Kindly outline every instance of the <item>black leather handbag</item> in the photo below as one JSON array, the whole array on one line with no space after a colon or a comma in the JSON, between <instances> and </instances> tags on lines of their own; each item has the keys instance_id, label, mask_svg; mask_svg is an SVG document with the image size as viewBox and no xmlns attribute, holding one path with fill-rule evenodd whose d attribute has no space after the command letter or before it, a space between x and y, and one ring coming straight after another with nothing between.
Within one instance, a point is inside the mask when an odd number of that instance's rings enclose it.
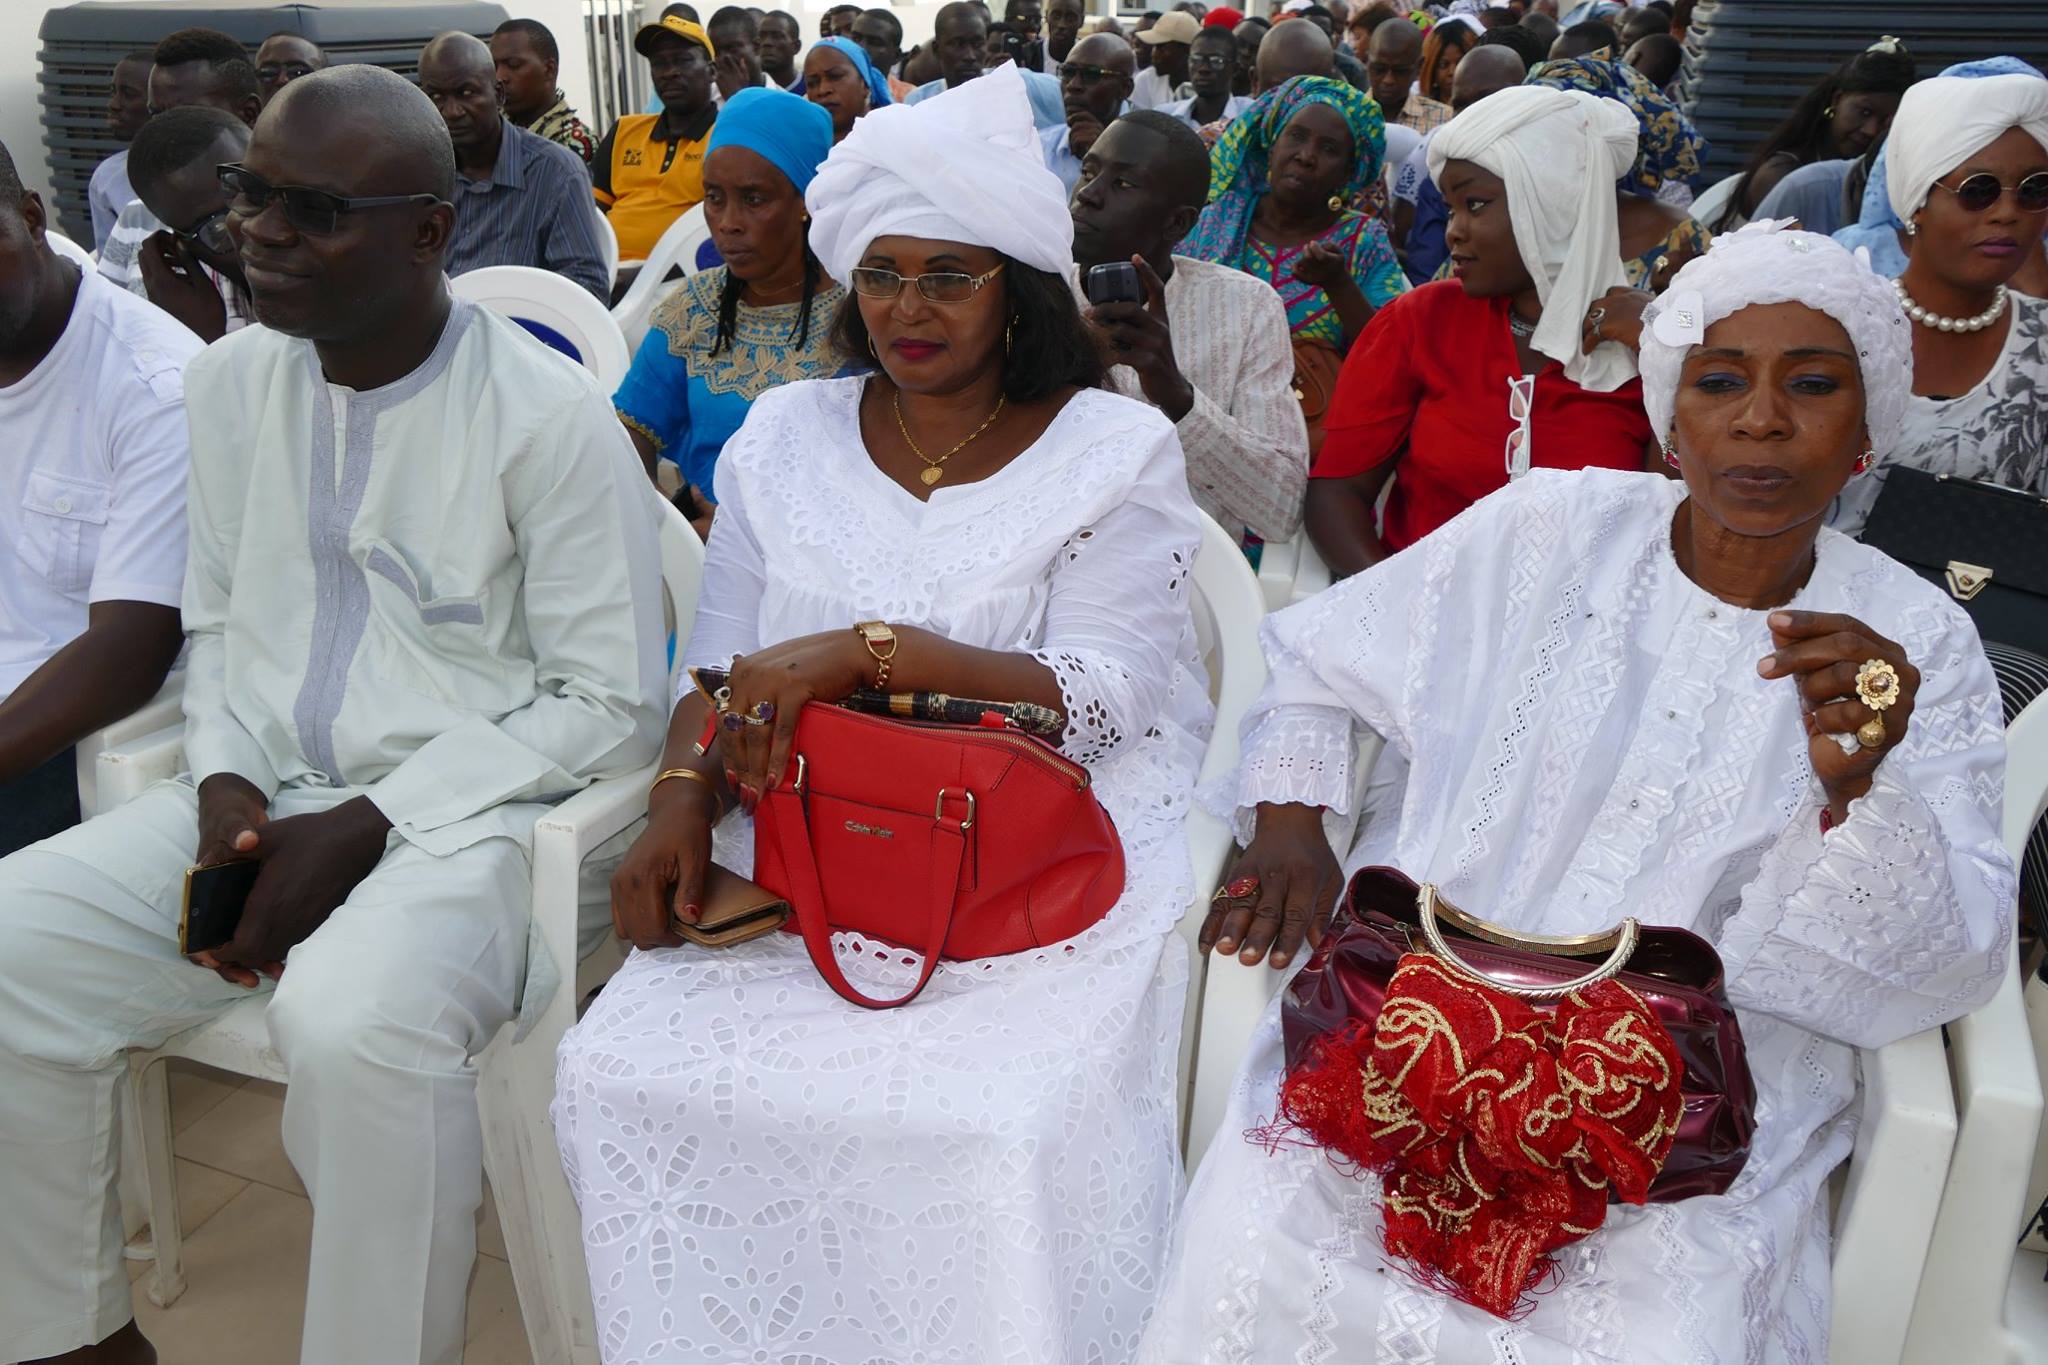
<instances>
[{"instance_id":1,"label":"black leather handbag","mask_svg":"<svg viewBox=\"0 0 2048 1365\"><path fill-rule=\"evenodd\" d=\"M1949 593L1973 619L1983 639L2048 655L2048 498L1995 484L1897 466L1890 470L1860 539L1896 559Z\"/></svg>"}]
</instances>

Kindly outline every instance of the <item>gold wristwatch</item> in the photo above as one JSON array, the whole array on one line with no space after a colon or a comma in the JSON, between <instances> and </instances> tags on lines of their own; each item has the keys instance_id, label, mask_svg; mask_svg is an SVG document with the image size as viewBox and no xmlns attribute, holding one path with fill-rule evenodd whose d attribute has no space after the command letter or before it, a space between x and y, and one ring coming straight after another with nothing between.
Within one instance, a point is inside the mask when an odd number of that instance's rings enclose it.
<instances>
[{"instance_id":1,"label":"gold wristwatch","mask_svg":"<svg viewBox=\"0 0 2048 1365\"><path fill-rule=\"evenodd\" d=\"M886 691L892 664L899 644L898 637L891 626L881 621L857 622L853 628L877 663L874 687L875 691Z\"/></svg>"}]
</instances>

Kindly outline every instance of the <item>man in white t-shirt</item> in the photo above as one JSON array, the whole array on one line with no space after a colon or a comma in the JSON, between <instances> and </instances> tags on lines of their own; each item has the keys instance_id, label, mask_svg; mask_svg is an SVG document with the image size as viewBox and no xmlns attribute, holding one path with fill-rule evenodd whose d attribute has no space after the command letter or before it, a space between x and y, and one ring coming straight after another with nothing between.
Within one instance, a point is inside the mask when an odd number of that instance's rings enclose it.
<instances>
[{"instance_id":1,"label":"man in white t-shirt","mask_svg":"<svg viewBox=\"0 0 2048 1365\"><path fill-rule=\"evenodd\" d=\"M54 254L46 238L47 213L38 194L25 191L6 148L0 145L0 432L0 664L0 855L56 832L78 820L71 748L79 739L136 710L158 691L180 648L188 443L182 387L182 368L202 343L162 311Z\"/></svg>"}]
</instances>

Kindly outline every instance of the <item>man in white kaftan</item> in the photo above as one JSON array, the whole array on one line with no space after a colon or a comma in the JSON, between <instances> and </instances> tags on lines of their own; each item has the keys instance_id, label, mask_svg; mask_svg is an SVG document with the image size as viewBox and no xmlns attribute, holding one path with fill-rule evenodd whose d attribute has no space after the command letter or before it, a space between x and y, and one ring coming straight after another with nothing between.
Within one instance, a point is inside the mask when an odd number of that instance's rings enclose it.
<instances>
[{"instance_id":1,"label":"man in white kaftan","mask_svg":"<svg viewBox=\"0 0 2048 1365\"><path fill-rule=\"evenodd\" d=\"M426 189L422 202L342 212L324 235L291 220L298 208L240 197L233 207L262 325L226 337L192 362L185 380L192 435L185 754L190 773L0 865L0 1357L40 1358L87 1346L89 1359L149 1359L132 1329L114 1185L114 1102L125 1054L214 1016L248 991L178 954L179 893L216 783L254 788L256 857L266 860L248 911L305 846L355 837L340 813L368 811L390 830L324 923L277 946L290 951L267 1012L273 1042L289 1071L283 1140L316 1208L302 1360L320 1365L455 1365L483 1174L473 1058L520 1009L537 1010L562 965L528 960L530 832L546 801L651 760L658 748L666 680L654 503L602 389L509 322L448 297L440 271L453 163L415 165L439 116L415 89L377 69L352 65L295 81L265 112L246 160L271 184L341 183L357 198ZM417 332L420 360L387 360L380 382L336 383L337 367L403 349ZM382 311L377 332L345 347L329 328ZM401 99L396 132L378 119Z\"/></svg>"}]
</instances>

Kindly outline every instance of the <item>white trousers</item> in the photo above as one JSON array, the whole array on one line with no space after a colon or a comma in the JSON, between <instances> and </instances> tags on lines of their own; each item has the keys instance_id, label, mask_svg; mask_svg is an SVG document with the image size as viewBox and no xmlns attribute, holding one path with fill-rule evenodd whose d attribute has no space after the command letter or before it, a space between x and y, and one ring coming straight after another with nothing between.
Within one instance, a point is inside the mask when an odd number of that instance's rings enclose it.
<instances>
[{"instance_id":1,"label":"white trousers","mask_svg":"<svg viewBox=\"0 0 2048 1365\"><path fill-rule=\"evenodd\" d=\"M530 857L516 841L495 836L443 858L397 842L341 908L290 955L267 1012L273 1043L290 1070L282 1140L315 1206L301 1365L459 1365L482 1182L482 1145L472 1058L513 1015L524 973L530 902ZM196 849L196 791L184 781L156 785L129 804L0 862L0 1359L36 1359L100 1341L132 1318L117 1196L115 1106L127 1049L153 1045L220 1012L245 992L179 956L176 937L183 875ZM356 793L312 790L280 793L272 818L325 809Z\"/></svg>"}]
</instances>

